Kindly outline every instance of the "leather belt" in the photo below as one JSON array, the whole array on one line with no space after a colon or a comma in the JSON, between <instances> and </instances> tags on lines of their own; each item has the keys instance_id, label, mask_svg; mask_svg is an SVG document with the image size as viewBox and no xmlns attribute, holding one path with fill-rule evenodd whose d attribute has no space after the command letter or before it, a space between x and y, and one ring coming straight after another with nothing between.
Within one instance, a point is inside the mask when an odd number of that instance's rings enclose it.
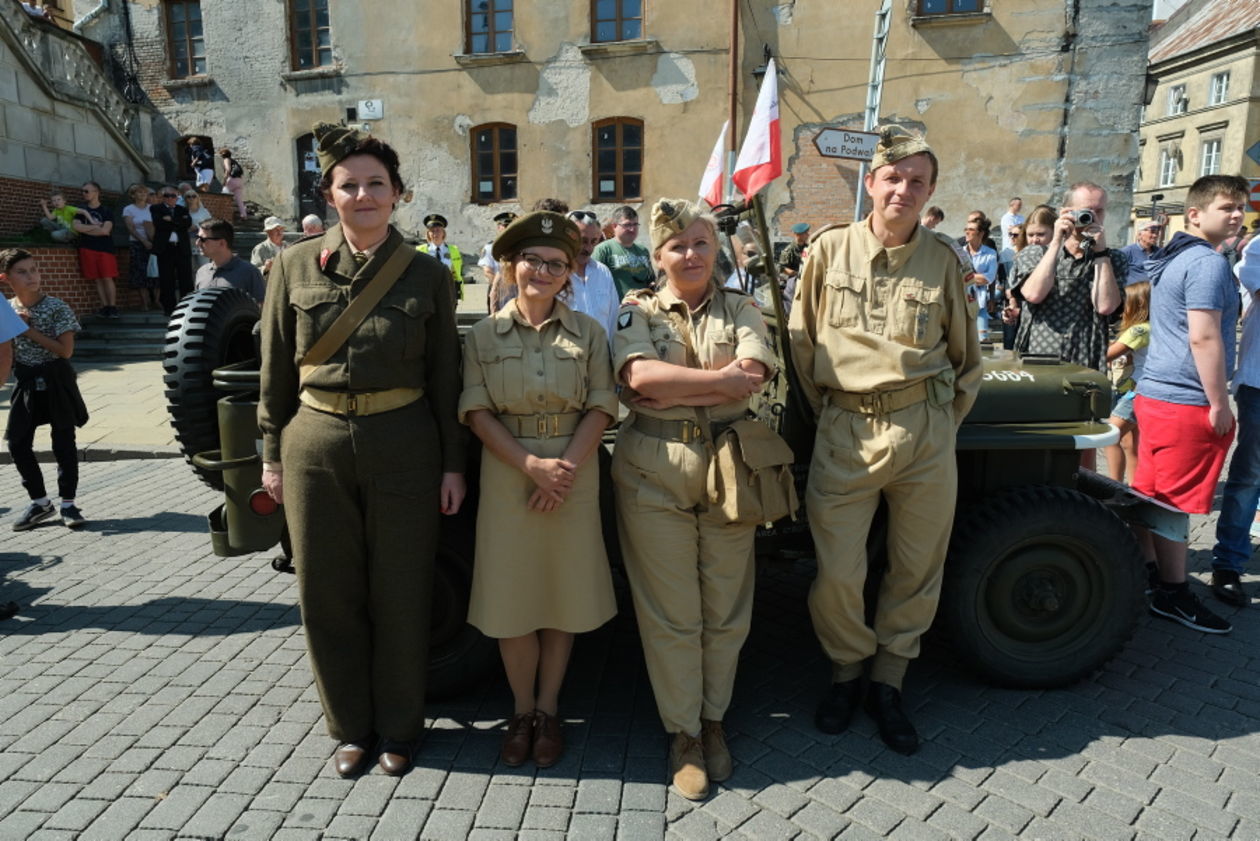
<instances>
[{"instance_id":1,"label":"leather belt","mask_svg":"<svg viewBox=\"0 0 1260 841\"><path fill-rule=\"evenodd\" d=\"M672 441L678 441L687 444L704 440L701 427L698 422L689 419L667 420L635 413L631 426L646 435ZM716 438L718 434L738 418L722 421L712 422L712 437Z\"/></svg>"},{"instance_id":2,"label":"leather belt","mask_svg":"<svg viewBox=\"0 0 1260 841\"><path fill-rule=\"evenodd\" d=\"M301 402L319 411L344 416L368 416L398 409L407 406L421 398L424 392L422 388L397 388L368 392L354 393L321 389L305 385L299 392Z\"/></svg>"},{"instance_id":3,"label":"leather belt","mask_svg":"<svg viewBox=\"0 0 1260 841\"><path fill-rule=\"evenodd\" d=\"M584 413L580 412L569 412L553 414L501 414L496 417L514 437L543 439L573 435Z\"/></svg>"},{"instance_id":4,"label":"leather belt","mask_svg":"<svg viewBox=\"0 0 1260 841\"><path fill-rule=\"evenodd\" d=\"M928 398L928 390L926 381L922 381L900 389L868 392L847 392L834 390L827 392L827 400L829 404L846 411L871 415L888 414L924 401Z\"/></svg>"}]
</instances>

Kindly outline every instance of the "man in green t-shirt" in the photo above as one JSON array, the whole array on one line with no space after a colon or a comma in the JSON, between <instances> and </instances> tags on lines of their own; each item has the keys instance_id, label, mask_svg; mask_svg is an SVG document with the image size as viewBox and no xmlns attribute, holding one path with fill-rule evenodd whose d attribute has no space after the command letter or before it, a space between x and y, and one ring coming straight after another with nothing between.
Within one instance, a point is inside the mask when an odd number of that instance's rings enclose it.
<instances>
[{"instance_id":1,"label":"man in green t-shirt","mask_svg":"<svg viewBox=\"0 0 1260 841\"><path fill-rule=\"evenodd\" d=\"M622 206L615 211L612 218L614 238L600 243L595 249L591 257L610 268L619 296L624 297L629 291L653 286L653 274L650 251L635 243L639 230L638 212L628 206Z\"/></svg>"}]
</instances>

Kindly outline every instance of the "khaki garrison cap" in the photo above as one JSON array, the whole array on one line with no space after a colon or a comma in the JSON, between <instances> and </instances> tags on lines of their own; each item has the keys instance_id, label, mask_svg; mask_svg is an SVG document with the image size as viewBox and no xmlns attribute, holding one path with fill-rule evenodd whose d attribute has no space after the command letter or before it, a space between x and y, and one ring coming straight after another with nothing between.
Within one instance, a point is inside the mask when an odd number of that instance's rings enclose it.
<instances>
[{"instance_id":1,"label":"khaki garrison cap","mask_svg":"<svg viewBox=\"0 0 1260 841\"><path fill-rule=\"evenodd\" d=\"M653 252L659 248L668 240L683 231L703 215L704 211L696 204L683 199L661 199L651 209L650 233L651 243Z\"/></svg>"},{"instance_id":2,"label":"khaki garrison cap","mask_svg":"<svg viewBox=\"0 0 1260 841\"><path fill-rule=\"evenodd\" d=\"M886 126L878 129L880 138L877 144L876 151L868 167L871 172L885 165L894 163L912 155L932 152L931 148L921 136L909 132L897 126Z\"/></svg>"}]
</instances>

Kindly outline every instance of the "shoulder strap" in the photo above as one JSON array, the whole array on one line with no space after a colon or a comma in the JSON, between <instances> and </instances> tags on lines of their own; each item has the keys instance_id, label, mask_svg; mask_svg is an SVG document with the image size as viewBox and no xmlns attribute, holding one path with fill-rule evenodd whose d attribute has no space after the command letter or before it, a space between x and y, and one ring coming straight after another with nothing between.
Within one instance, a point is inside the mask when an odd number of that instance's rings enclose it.
<instances>
[{"instance_id":1,"label":"shoulder strap","mask_svg":"<svg viewBox=\"0 0 1260 841\"><path fill-rule=\"evenodd\" d=\"M325 332L316 341L307 352L299 364L300 382L305 382L314 369L329 359L345 342L408 267L416 252L401 242L394 252L363 290L351 301L349 305Z\"/></svg>"}]
</instances>

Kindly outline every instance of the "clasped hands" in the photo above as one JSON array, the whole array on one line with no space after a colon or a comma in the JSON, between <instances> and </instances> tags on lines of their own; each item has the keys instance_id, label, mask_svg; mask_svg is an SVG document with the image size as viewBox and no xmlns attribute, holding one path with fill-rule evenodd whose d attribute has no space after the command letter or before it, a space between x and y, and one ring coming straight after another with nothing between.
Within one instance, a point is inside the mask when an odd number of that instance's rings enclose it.
<instances>
[{"instance_id":1,"label":"clasped hands","mask_svg":"<svg viewBox=\"0 0 1260 841\"><path fill-rule=\"evenodd\" d=\"M545 513L556 510L565 500L573 488L577 470L577 464L563 458L541 458L531 455L525 461L525 472L537 486L527 502L527 509Z\"/></svg>"}]
</instances>

